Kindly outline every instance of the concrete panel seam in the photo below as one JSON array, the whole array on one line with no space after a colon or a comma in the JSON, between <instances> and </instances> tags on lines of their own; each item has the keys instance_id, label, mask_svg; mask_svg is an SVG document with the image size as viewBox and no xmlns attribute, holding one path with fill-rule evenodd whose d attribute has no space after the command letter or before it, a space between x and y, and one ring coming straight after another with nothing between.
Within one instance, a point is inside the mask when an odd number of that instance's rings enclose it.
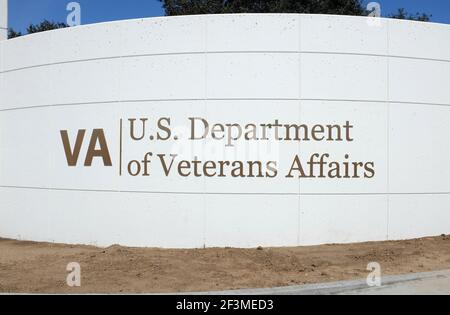
<instances>
[{"instance_id":1,"label":"concrete panel seam","mask_svg":"<svg viewBox=\"0 0 450 315\"><path fill-rule=\"evenodd\" d=\"M93 192L116 193L125 193L148 194L160 194L183 195L260 195L283 196L374 196L397 195L401 196L404 195L450 195L450 192L428 192L422 193L412 192L390 193L385 192L373 193L298 193L279 193L257 192L254 193L250 192L182 192L156 191L146 191L130 190L86 189L66 188L44 187L20 186L0 185L0 188L11 189L39 190L54 191L62 191L85 192Z\"/></svg>"},{"instance_id":2,"label":"concrete panel seam","mask_svg":"<svg viewBox=\"0 0 450 315\"><path fill-rule=\"evenodd\" d=\"M309 98L283 98L278 98L208 98L208 101L306 101L339 102L377 103L384 104L408 104L413 105L436 106L448 107L450 104L427 102L418 102L386 100L374 100L352 99L331 99ZM21 107L0 109L0 112L45 108L72 106L104 105L111 104L132 103L155 102L186 102L205 101L205 99L193 99L189 98L183 99L172 99L169 98L165 99L153 99L131 100L118 100L114 101L112 100L88 102L63 103L61 104L47 104L32 106L27 106Z\"/></svg>"},{"instance_id":3,"label":"concrete panel seam","mask_svg":"<svg viewBox=\"0 0 450 315\"><path fill-rule=\"evenodd\" d=\"M422 57L399 56L384 54L369 54L361 53L339 52L306 51L218 51L214 52L206 52L208 54L279 54L298 54L331 55L358 56L365 57L394 58L438 62L443 62L450 63L450 59L438 59ZM75 63L118 59L148 57L168 56L187 55L203 55L205 52L177 52L175 53L157 53L147 54L131 55L115 56L92 58L73 60L50 63L35 65L0 71L0 73L8 73L31 69L45 67Z\"/></svg>"}]
</instances>

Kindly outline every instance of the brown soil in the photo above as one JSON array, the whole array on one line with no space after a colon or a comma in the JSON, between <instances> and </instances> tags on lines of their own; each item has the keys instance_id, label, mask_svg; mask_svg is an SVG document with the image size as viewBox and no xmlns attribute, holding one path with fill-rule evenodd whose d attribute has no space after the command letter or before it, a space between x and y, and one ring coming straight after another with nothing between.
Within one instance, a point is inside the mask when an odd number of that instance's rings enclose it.
<instances>
[{"instance_id":1,"label":"brown soil","mask_svg":"<svg viewBox=\"0 0 450 315\"><path fill-rule=\"evenodd\" d=\"M116 246L105 249L86 246L79 246L0 240L0 292L10 293L155 293L201 291L297 285L301 284L365 278L368 273L366 269L368 262L380 262L383 274L402 274L437 270L450 269L450 236L442 236L408 241L367 243L346 245L329 245L309 247L283 248L170 250L143 248L128 248ZM77 262L81 265L82 285L79 289L66 286L67 264L71 262Z\"/></svg>"}]
</instances>

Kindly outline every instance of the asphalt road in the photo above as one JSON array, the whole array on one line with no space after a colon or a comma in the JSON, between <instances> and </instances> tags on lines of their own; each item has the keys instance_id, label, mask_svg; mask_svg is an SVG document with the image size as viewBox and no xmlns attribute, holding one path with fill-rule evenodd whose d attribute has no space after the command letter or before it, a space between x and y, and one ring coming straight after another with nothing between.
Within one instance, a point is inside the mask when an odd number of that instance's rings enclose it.
<instances>
[{"instance_id":1,"label":"asphalt road","mask_svg":"<svg viewBox=\"0 0 450 315\"><path fill-rule=\"evenodd\" d=\"M369 287L365 279L353 281L347 281L299 286L272 288L228 291L201 293L191 293L194 295L202 295L206 294L217 295L307 295L450 295L450 270L444 270L444 271L420 273L396 276L388 276L382 277L382 287Z\"/></svg>"},{"instance_id":2,"label":"asphalt road","mask_svg":"<svg viewBox=\"0 0 450 315\"><path fill-rule=\"evenodd\" d=\"M340 294L347 295L450 295L450 272L446 272L448 273L435 278L422 279L413 281L402 282L394 284L383 286L379 288L369 288L357 290L353 290L346 292Z\"/></svg>"}]
</instances>

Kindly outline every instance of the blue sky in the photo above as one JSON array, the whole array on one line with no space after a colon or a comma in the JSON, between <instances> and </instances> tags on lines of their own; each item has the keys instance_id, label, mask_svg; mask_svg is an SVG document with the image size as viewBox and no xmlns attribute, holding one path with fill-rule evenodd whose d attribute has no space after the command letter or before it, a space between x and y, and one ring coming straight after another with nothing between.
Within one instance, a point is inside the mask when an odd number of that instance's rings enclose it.
<instances>
[{"instance_id":1,"label":"blue sky","mask_svg":"<svg viewBox=\"0 0 450 315\"><path fill-rule=\"evenodd\" d=\"M82 9L82 24L87 24L100 22L135 18L159 16L164 15L164 11L161 7L161 3L157 0L78 0ZM66 6L71 0L9 0L9 25L16 30L23 32L30 23L37 23L45 19L61 22L65 22L67 14ZM433 15L432 21L435 22L450 24L450 0L378 0L377 2L381 3L383 16L395 11L402 6L412 13L421 12L425 12Z\"/></svg>"}]
</instances>

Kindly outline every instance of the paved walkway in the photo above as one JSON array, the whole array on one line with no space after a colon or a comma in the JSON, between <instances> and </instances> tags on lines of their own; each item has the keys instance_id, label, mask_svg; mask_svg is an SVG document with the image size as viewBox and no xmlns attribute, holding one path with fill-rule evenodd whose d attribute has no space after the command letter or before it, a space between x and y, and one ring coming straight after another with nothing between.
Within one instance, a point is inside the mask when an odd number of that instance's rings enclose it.
<instances>
[{"instance_id":1,"label":"paved walkway","mask_svg":"<svg viewBox=\"0 0 450 315\"><path fill-rule=\"evenodd\" d=\"M411 281L389 285L383 287L377 288L368 288L340 293L346 295L414 295L450 295L450 272L446 272L448 273L439 277Z\"/></svg>"},{"instance_id":2,"label":"paved walkway","mask_svg":"<svg viewBox=\"0 0 450 315\"><path fill-rule=\"evenodd\" d=\"M208 295L305 295L423 295L450 295L450 269L445 271L411 274L399 276L386 276L382 278L383 285L380 287L368 287L366 280L348 281L320 284L263 289L237 290L233 291L211 292L206 293ZM192 293L204 295L205 293Z\"/></svg>"}]
</instances>

